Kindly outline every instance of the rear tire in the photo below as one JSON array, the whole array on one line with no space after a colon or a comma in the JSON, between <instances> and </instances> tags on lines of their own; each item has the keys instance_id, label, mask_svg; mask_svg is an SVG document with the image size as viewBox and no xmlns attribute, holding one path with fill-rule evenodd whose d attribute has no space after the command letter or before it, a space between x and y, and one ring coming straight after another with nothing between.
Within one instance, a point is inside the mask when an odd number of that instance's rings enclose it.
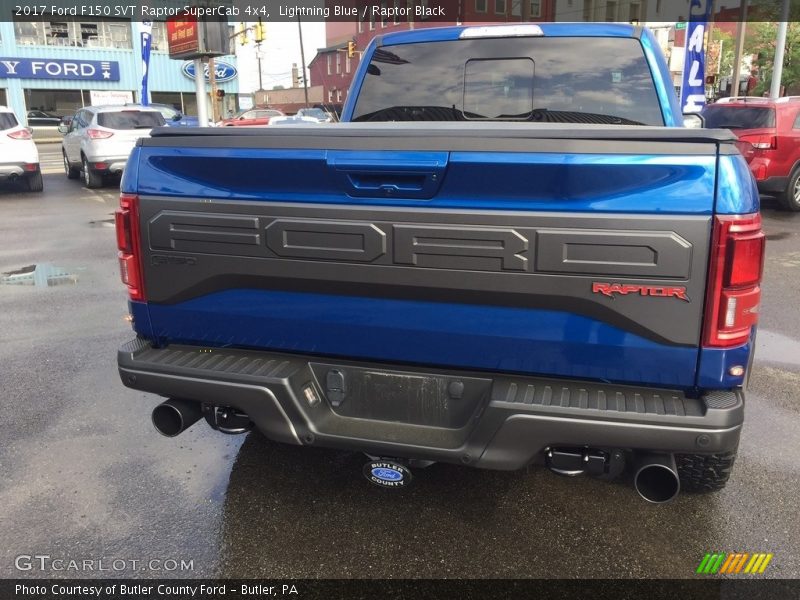
<instances>
[{"instance_id":1,"label":"rear tire","mask_svg":"<svg viewBox=\"0 0 800 600\"><path fill-rule=\"evenodd\" d=\"M681 490L696 493L706 493L718 491L725 487L730 477L737 454L736 450L727 453L706 455L676 455L675 460L681 484Z\"/></svg>"},{"instance_id":2,"label":"rear tire","mask_svg":"<svg viewBox=\"0 0 800 600\"><path fill-rule=\"evenodd\" d=\"M98 188L103 186L103 175L91 169L86 158L83 158L83 166L84 182L87 188L93 189L94 188Z\"/></svg>"},{"instance_id":3,"label":"rear tire","mask_svg":"<svg viewBox=\"0 0 800 600\"><path fill-rule=\"evenodd\" d=\"M26 182L28 191L33 192L43 192L43 180L41 171L38 170L26 176Z\"/></svg>"},{"instance_id":4,"label":"rear tire","mask_svg":"<svg viewBox=\"0 0 800 600\"><path fill-rule=\"evenodd\" d=\"M74 180L80 178L80 169L78 168L72 167L67 158L66 153L62 152L63 156L64 165L65 173L68 179Z\"/></svg>"},{"instance_id":5,"label":"rear tire","mask_svg":"<svg viewBox=\"0 0 800 600\"><path fill-rule=\"evenodd\" d=\"M796 168L792 173L789 179L786 190L777 197L779 203L783 209L796 212L800 210L800 168Z\"/></svg>"}]
</instances>

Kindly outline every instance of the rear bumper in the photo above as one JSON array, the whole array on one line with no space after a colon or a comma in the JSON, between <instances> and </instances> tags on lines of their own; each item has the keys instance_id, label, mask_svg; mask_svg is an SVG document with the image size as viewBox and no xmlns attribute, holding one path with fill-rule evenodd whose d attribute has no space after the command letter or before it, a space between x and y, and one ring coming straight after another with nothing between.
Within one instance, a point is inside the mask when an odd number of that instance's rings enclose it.
<instances>
[{"instance_id":1,"label":"rear bumper","mask_svg":"<svg viewBox=\"0 0 800 600\"><path fill-rule=\"evenodd\" d=\"M92 169L98 172L113 174L116 173L120 173L124 170L129 156L118 156L106 157L100 156L90 157L87 159ZM99 163L106 165L102 168L95 167Z\"/></svg>"},{"instance_id":2,"label":"rear bumper","mask_svg":"<svg viewBox=\"0 0 800 600\"><path fill-rule=\"evenodd\" d=\"M788 184L788 177L774 176L758 181L757 182L757 186L760 193L769 194L781 193L781 192L785 191Z\"/></svg>"},{"instance_id":3,"label":"rear bumper","mask_svg":"<svg viewBox=\"0 0 800 600\"><path fill-rule=\"evenodd\" d=\"M281 442L363 451L372 454L459 463L483 468L512 470L531 463L549 446L637 449L678 453L722 453L737 447L744 413L743 391L714 391L699 399L688 398L681 391L491 373L427 369L336 360L289 354L175 345L155 350L146 340L136 339L122 346L118 354L119 373L125 386L159 395L235 407L248 414L258 428L269 438ZM335 383L341 374L346 385Z\"/></svg>"},{"instance_id":4,"label":"rear bumper","mask_svg":"<svg viewBox=\"0 0 800 600\"><path fill-rule=\"evenodd\" d=\"M0 163L0 180L6 179L12 177L20 177L32 175L35 173L39 172L39 167L38 163ZM35 170L29 170L29 164L35 164Z\"/></svg>"}]
</instances>

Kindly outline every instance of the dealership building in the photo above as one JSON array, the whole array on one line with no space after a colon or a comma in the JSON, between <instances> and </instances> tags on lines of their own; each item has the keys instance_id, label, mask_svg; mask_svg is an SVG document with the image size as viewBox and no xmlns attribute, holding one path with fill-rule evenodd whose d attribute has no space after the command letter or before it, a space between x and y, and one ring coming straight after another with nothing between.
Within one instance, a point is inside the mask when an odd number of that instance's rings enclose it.
<instances>
[{"instance_id":1,"label":"dealership building","mask_svg":"<svg viewBox=\"0 0 800 600\"><path fill-rule=\"evenodd\" d=\"M0 22L0 105L10 106L23 122L28 111L37 109L58 114L69 114L84 106L91 105L140 101L142 72L141 45L138 23L125 20L27 21ZM168 58L166 24L157 22L153 24L148 84L151 102L170 104L187 114L197 114L193 67L188 69L188 62ZM216 59L215 73L223 79L217 86L226 93L222 101L222 115L237 110L238 79L232 39L229 55Z\"/></svg>"}]
</instances>

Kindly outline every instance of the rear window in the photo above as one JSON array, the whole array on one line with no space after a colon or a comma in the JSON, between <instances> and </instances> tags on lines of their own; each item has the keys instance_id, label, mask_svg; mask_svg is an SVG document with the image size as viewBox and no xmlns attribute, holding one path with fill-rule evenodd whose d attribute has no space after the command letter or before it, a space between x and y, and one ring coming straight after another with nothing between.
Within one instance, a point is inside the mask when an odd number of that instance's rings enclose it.
<instances>
[{"instance_id":1,"label":"rear window","mask_svg":"<svg viewBox=\"0 0 800 600\"><path fill-rule=\"evenodd\" d=\"M18 125L18 121L13 113L0 112L0 130L9 129Z\"/></svg>"},{"instance_id":2,"label":"rear window","mask_svg":"<svg viewBox=\"0 0 800 600\"><path fill-rule=\"evenodd\" d=\"M152 111L134 111L126 110L118 112L103 112L98 114L97 119L99 125L108 128L120 130L147 129L164 125L165 121L160 112Z\"/></svg>"},{"instance_id":3,"label":"rear window","mask_svg":"<svg viewBox=\"0 0 800 600\"><path fill-rule=\"evenodd\" d=\"M770 128L775 126L775 110L771 107L740 107L734 106L712 105L705 108L702 112L705 119L705 127L710 128L745 129Z\"/></svg>"},{"instance_id":4,"label":"rear window","mask_svg":"<svg viewBox=\"0 0 800 600\"><path fill-rule=\"evenodd\" d=\"M512 38L464 40L385 46L375 51L356 102L353 121L432 121L489 120L664 125L663 118L651 75L639 41L633 38Z\"/></svg>"}]
</instances>

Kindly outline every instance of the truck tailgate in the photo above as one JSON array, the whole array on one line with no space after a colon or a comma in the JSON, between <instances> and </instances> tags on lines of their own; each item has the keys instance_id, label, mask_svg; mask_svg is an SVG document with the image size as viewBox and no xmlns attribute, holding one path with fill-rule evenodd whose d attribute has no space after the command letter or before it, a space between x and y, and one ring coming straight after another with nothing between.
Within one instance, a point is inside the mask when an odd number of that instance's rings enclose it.
<instances>
[{"instance_id":1,"label":"truck tailgate","mask_svg":"<svg viewBox=\"0 0 800 600\"><path fill-rule=\"evenodd\" d=\"M266 349L361 359L691 387L698 361L718 159L722 143L731 139L718 132L644 127L476 124L469 127L422 123L369 125L352 124L263 131L158 131L138 144L123 182L123 190L138 194L145 301L138 307L137 332L161 344L176 343ZM125 189L134 180L139 189Z\"/></svg>"}]
</instances>

